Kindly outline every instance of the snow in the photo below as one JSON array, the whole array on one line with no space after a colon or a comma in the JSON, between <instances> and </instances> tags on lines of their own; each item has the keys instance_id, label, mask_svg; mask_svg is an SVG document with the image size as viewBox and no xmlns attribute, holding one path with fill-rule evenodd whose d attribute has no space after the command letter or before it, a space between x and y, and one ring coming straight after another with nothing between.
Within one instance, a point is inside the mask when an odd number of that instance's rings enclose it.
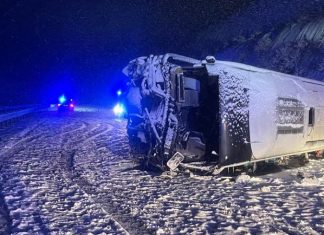
<instances>
[{"instance_id":1,"label":"snow","mask_svg":"<svg viewBox=\"0 0 324 235\"><path fill-rule=\"evenodd\" d=\"M275 46L277 46L283 43L289 42L300 41L306 40L310 42L316 42L320 44L320 45L324 43L324 18L320 19L318 19L307 23L303 23L301 22L293 24L288 27L285 28L276 39L274 45Z\"/></svg>"},{"instance_id":2,"label":"snow","mask_svg":"<svg viewBox=\"0 0 324 235\"><path fill-rule=\"evenodd\" d=\"M260 188L260 191L263 192L271 192L271 188L266 186L264 186Z\"/></svg>"},{"instance_id":3,"label":"snow","mask_svg":"<svg viewBox=\"0 0 324 235\"><path fill-rule=\"evenodd\" d=\"M206 65L209 74L219 76L220 82L220 93L221 113L222 123L226 125L229 130L230 135L234 135L243 141L248 141L242 137L247 136L244 131L247 124L249 124L249 131L252 150L253 158L258 159L289 154L299 153L305 151L314 151L318 149L324 148L323 142L317 140L323 139L324 121L320 118L322 111L321 97L324 95L323 83L313 81L308 79L276 72L247 65L224 61L216 61L216 63ZM315 107L316 111L316 129L308 125L308 111L310 107ZM309 145L311 141L318 141L313 142Z\"/></svg>"},{"instance_id":4,"label":"snow","mask_svg":"<svg viewBox=\"0 0 324 235\"><path fill-rule=\"evenodd\" d=\"M318 179L314 176L312 177L302 179L301 183L299 185L297 182L297 185L308 186L320 186L320 182L319 179Z\"/></svg>"},{"instance_id":5,"label":"snow","mask_svg":"<svg viewBox=\"0 0 324 235\"><path fill-rule=\"evenodd\" d=\"M236 178L236 183L242 184L243 183L248 183L250 181L251 177L249 175L244 174L240 175L240 176Z\"/></svg>"},{"instance_id":6,"label":"snow","mask_svg":"<svg viewBox=\"0 0 324 235\"><path fill-rule=\"evenodd\" d=\"M244 137L248 134L244 132L247 130L248 120L248 108L249 98L245 89L248 85L249 81L245 75L237 70L233 69L222 62L218 62L214 65L206 65L207 70L210 75L215 75L219 76L220 90L220 96L221 118L222 122L226 127L231 135L238 137L233 139L237 140L244 141ZM233 144L239 144L238 142Z\"/></svg>"},{"instance_id":7,"label":"snow","mask_svg":"<svg viewBox=\"0 0 324 235\"><path fill-rule=\"evenodd\" d=\"M251 175L241 175L234 182L229 178L222 178L189 174L165 173L160 175L140 169L135 159L128 155L128 142L126 137L125 122L115 120L102 113L91 113L77 112L71 115L56 115L51 112L37 115L19 122L14 126L0 129L0 176L2 180L0 184L0 204L3 197L11 220L7 221L13 234L33 234L40 233L61 234L195 234L240 234L244 233L259 234L324 234L324 209L323 205L324 189L324 159L312 159L304 166L269 170L267 174ZM6 218L6 214L0 210L0 220ZM12 146L4 150L5 145ZM301 179L299 172L304 172Z\"/></svg>"}]
</instances>

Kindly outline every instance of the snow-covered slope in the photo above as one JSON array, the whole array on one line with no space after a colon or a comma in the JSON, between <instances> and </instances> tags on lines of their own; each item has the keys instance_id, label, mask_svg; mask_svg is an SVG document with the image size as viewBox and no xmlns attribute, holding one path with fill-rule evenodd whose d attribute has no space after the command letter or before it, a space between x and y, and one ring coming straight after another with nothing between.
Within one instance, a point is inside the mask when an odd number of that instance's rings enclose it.
<instances>
[{"instance_id":1,"label":"snow-covered slope","mask_svg":"<svg viewBox=\"0 0 324 235\"><path fill-rule=\"evenodd\" d=\"M301 0L283 1L276 0L272 1L264 0L260 0L243 11L238 13L220 24L210 26L208 30L202 33L196 46L203 55L210 54L216 55L216 59L236 61L282 72L324 81L324 1L312 0L306 2Z\"/></svg>"}]
</instances>

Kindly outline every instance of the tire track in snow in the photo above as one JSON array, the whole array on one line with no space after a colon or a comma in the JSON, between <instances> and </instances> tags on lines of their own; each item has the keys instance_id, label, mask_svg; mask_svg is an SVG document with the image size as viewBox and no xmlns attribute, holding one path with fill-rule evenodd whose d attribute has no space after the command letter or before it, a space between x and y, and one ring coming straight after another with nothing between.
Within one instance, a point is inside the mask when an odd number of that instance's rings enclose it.
<instances>
[{"instance_id":1,"label":"tire track in snow","mask_svg":"<svg viewBox=\"0 0 324 235\"><path fill-rule=\"evenodd\" d=\"M10 159L6 154L0 159L0 163L7 163L0 171L6 178L3 193L14 222L12 228L19 232L33 234L48 229L50 234L68 233L79 234L91 233L124 234L128 233L135 234L154 233L158 231L164 234L194 233L198 234L215 233L240 234L245 233L258 234L279 233L322 234L324 230L323 223L323 179L318 187L294 184L296 173L292 172L293 178L288 180L279 176L282 182L277 181L278 174L268 175L264 178L240 184L228 181L221 182L213 179L201 180L189 177L178 176L174 177L153 176L135 168L131 157L127 157L127 141L123 124L101 117L88 114L82 116L55 118L44 116L44 124L29 134L33 137L42 134L30 143L24 142L10 150ZM310 165L304 171L310 173L318 168ZM316 165L324 163L323 160L311 163ZM261 191L262 187L267 188L271 191ZM108 124L112 126L111 131L104 132L109 128ZM12 128L13 136L17 135ZM86 125L83 129L82 121ZM28 226L28 221L33 224Z\"/></svg>"},{"instance_id":2,"label":"tire track in snow","mask_svg":"<svg viewBox=\"0 0 324 235\"><path fill-rule=\"evenodd\" d=\"M77 141L72 138L67 137L67 132L62 133L61 139L66 140L61 142L63 150L64 149L61 153L61 159L57 161L57 166L56 166L58 173L62 175L63 179L67 182L73 182L78 188L94 205L98 205L103 212L116 224L116 230L123 234L130 234L126 228L120 223L99 203L89 194L89 191L84 190L83 185L79 182L82 182L74 179L78 176L74 176L72 172L74 167L74 155L78 148L86 143L91 141L99 136L103 135L112 130L113 130L113 126L110 124L97 124L89 130L82 133L82 141ZM88 129L92 126L88 122L87 125Z\"/></svg>"},{"instance_id":3,"label":"tire track in snow","mask_svg":"<svg viewBox=\"0 0 324 235\"><path fill-rule=\"evenodd\" d=\"M15 136L11 137L7 144L0 150L0 156L0 160L4 160L2 159L1 158L5 155L9 155L9 156L22 150L24 148L18 145L20 145L30 143L42 136L41 134L35 135L31 135L33 131L34 131L39 127L41 126L43 122L38 122L38 123L34 125L31 127L27 128L20 132ZM18 147L19 151L17 151L17 149L14 149Z\"/></svg>"},{"instance_id":4,"label":"tire track in snow","mask_svg":"<svg viewBox=\"0 0 324 235\"><path fill-rule=\"evenodd\" d=\"M59 162L58 169L61 169L61 173L67 181L74 181L81 191L82 191L88 196L89 200L98 205L104 213L105 213L116 223L116 227L118 227L126 234L150 234L147 230L143 229L143 225L137 222L130 216L121 215L116 209L111 206L111 202L109 203L103 203L103 201L99 201L95 196L98 193L93 189L93 185L89 184L86 179L77 175L73 173L74 167L74 156L80 146L87 142L91 142L98 137L108 134L110 137L109 139L114 137L112 135L115 130L113 124L107 124L102 125L98 125L87 133L85 133L86 138L77 145L72 147L75 150L70 150L62 153L62 160ZM68 148L70 142L67 142L65 148ZM106 126L104 130L101 130L102 126ZM99 129L101 131L96 131ZM73 142L73 140L70 141Z\"/></svg>"},{"instance_id":5,"label":"tire track in snow","mask_svg":"<svg viewBox=\"0 0 324 235\"><path fill-rule=\"evenodd\" d=\"M71 138L76 140L80 134L89 138L100 135L104 131L96 129L92 132L85 130L85 125L70 127L61 131L55 128L57 125L63 125L58 121L51 123L49 119L44 121L42 130L36 130L33 136L25 138L18 143L12 144L9 150L3 151L2 154L5 158L1 159L2 163L6 165L5 170L0 172L9 179L9 182L5 182L5 193L6 203L9 207L10 216L14 218L13 222L10 226L13 232L22 232L33 233L50 231L52 233L67 232L72 230L77 233L96 231L101 231L109 234L114 233L127 234L113 222L109 222L110 218L98 212L101 208L93 204L93 201L80 189L76 190L76 186L73 182L59 176L53 167L58 159L55 155L59 154L60 145ZM85 208L91 214L95 213L96 216L86 221L94 221L86 227L82 222L74 221L73 213L82 213L86 218L88 213L79 212L78 206L67 210L72 215L60 214L61 209L55 211L55 208L64 208L75 203L82 205L81 208ZM52 203L61 197L60 195L66 195L66 200L60 202ZM42 218L49 218L53 217L55 221L42 220ZM61 217L66 217L66 223L60 220ZM97 221L93 226L95 220L101 220L96 229ZM16 192L23 193L22 195L12 194ZM31 203L34 206L30 208L27 205ZM47 153L51 154L49 156L43 155ZM44 195L49 195L44 200ZM72 188L74 188L72 192L68 191ZM31 132L25 130L26 134ZM29 156L33 153L33 157ZM15 208L23 208L18 210ZM27 214L32 213L32 216ZM79 200L72 199L79 198Z\"/></svg>"},{"instance_id":6,"label":"tire track in snow","mask_svg":"<svg viewBox=\"0 0 324 235\"><path fill-rule=\"evenodd\" d=\"M73 174L73 165L71 164L73 156L74 153L64 153L66 154L62 154L62 158L57 167L59 174L61 174L63 178L66 182L73 182L78 188L87 198L88 200L92 202L93 205L98 205L99 208L116 224L116 228L115 229L123 234L133 234L135 233L130 233L126 227L115 219L113 215L101 205L98 201L94 199L91 195L93 195L91 190L88 189L85 182L82 182L82 179L77 176Z\"/></svg>"},{"instance_id":7,"label":"tire track in snow","mask_svg":"<svg viewBox=\"0 0 324 235\"><path fill-rule=\"evenodd\" d=\"M93 184L88 182L88 180L81 174L74 172L70 173L74 175L73 178L77 183L83 190L94 198L94 201L100 204L103 210L104 210L109 214L123 227L131 234L152 234L152 231L147 230L142 222L133 217L132 215L125 211L117 207L110 201L103 200L98 194L98 188ZM128 157L128 144L124 131L120 122L110 121L109 124L112 128L109 130L96 137L101 137L99 138L91 138L92 141L88 147L86 155L89 156L89 149L94 152L94 158L100 155L99 151L103 150L107 150L109 158L107 161L108 165L113 165L112 159L118 159L119 165L127 155ZM79 163L78 167L82 167L82 164L86 163L87 164L92 162L87 160ZM103 143L105 143L106 147L102 147ZM134 161L124 160L131 163Z\"/></svg>"}]
</instances>

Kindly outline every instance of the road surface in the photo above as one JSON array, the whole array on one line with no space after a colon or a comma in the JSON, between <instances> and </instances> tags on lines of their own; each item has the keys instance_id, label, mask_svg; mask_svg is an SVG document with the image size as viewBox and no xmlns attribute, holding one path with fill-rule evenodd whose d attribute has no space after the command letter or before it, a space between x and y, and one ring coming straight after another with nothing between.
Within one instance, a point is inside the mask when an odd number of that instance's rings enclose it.
<instances>
[{"instance_id":1,"label":"road surface","mask_svg":"<svg viewBox=\"0 0 324 235\"><path fill-rule=\"evenodd\" d=\"M267 234L271 233L288 234L324 234L324 228L324 159L312 159L304 166L287 169L274 170L262 175L249 176L243 175L234 180L208 176L198 176L192 173L174 175L165 173L160 175L142 170L135 159L128 154L128 147L124 121L118 120L103 112L83 112L67 113L45 112L31 116L8 127L0 127L0 234L214 234Z\"/></svg>"}]
</instances>

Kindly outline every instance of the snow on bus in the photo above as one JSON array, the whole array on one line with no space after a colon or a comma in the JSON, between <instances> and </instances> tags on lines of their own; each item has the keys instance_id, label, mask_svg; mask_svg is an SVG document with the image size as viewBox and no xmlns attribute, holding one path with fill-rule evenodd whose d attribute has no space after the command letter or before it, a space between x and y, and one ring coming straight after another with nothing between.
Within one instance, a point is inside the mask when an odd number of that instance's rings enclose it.
<instances>
[{"instance_id":1,"label":"snow on bus","mask_svg":"<svg viewBox=\"0 0 324 235\"><path fill-rule=\"evenodd\" d=\"M210 55L204 61L174 54L156 56L140 57L131 61L123 71L130 79L125 105L128 111L128 132L132 154L147 155L146 160L148 164L163 170L170 166L174 169L179 166L190 166L189 162L210 162L213 166L205 168L216 174L229 167L292 155L308 154L310 152L321 152L324 148L324 114L323 101L319 98L324 96L324 83L312 80L238 63L223 61L218 61Z\"/></svg>"}]
</instances>

